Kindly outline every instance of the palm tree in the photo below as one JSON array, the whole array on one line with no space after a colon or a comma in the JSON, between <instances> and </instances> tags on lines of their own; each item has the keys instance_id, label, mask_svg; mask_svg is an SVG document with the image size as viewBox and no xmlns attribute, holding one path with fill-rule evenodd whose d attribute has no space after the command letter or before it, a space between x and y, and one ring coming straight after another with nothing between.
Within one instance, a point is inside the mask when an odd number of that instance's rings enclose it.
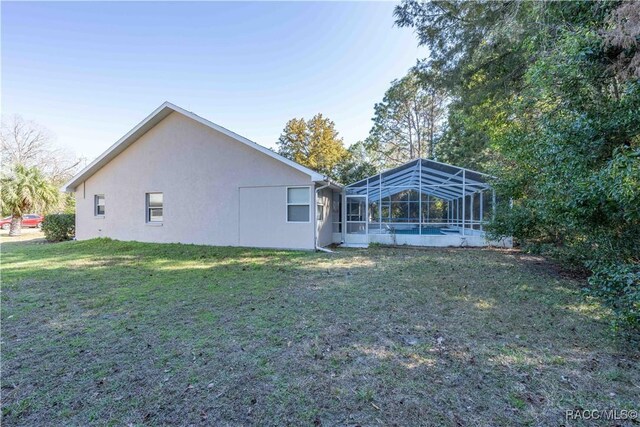
<instances>
[{"instance_id":1,"label":"palm tree","mask_svg":"<svg viewBox=\"0 0 640 427\"><path fill-rule=\"evenodd\" d=\"M56 204L59 197L59 192L57 188L47 181L40 171L35 167L29 168L18 164L13 169L10 174L3 175L0 181L0 206L3 212L9 213L12 217L9 236L17 236L21 234L22 220L22 215L32 212L32 210L38 209L43 211Z\"/></svg>"}]
</instances>

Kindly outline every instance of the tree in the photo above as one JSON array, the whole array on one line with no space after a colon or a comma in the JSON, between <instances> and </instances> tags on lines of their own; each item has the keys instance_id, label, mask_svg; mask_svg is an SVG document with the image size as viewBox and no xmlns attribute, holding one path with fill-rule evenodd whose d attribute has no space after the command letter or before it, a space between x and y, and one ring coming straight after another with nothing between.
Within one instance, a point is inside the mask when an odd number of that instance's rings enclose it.
<instances>
[{"instance_id":1,"label":"tree","mask_svg":"<svg viewBox=\"0 0 640 427\"><path fill-rule=\"evenodd\" d=\"M431 58L423 63L424 71L440 73L442 85L452 96L446 133L442 139L440 148L442 156L463 166L475 165L500 178L495 183L496 192L504 200L512 199L512 206L499 205L496 217L490 228L494 236L512 235L531 250L546 252L591 269L590 292L611 307L616 326L640 329L640 212L640 80L636 74L638 46L637 5L629 2L597 1L565 2L478 2L444 1L419 2L411 0L403 2L396 10L397 25L414 27L421 43L430 47Z\"/></svg>"},{"instance_id":2,"label":"tree","mask_svg":"<svg viewBox=\"0 0 640 427\"><path fill-rule=\"evenodd\" d=\"M607 48L608 59L611 61L611 68L618 76L624 80L631 78L640 78L640 2L623 2L619 7L612 12L607 21L608 27L603 33L604 34L605 48Z\"/></svg>"},{"instance_id":3,"label":"tree","mask_svg":"<svg viewBox=\"0 0 640 427\"><path fill-rule=\"evenodd\" d=\"M294 118L287 123L277 143L278 147L278 153L302 165L310 168L331 178L336 179L338 165L346 159L348 153L343 144L343 140L338 135L334 122L319 113L309 120Z\"/></svg>"},{"instance_id":4,"label":"tree","mask_svg":"<svg viewBox=\"0 0 640 427\"><path fill-rule=\"evenodd\" d=\"M338 169L338 180L344 184L351 184L378 173L381 167L381 163L379 155L371 151L369 147L366 143L359 141L348 148L348 155L344 161L339 164Z\"/></svg>"},{"instance_id":5,"label":"tree","mask_svg":"<svg viewBox=\"0 0 640 427\"><path fill-rule=\"evenodd\" d=\"M33 167L29 168L22 165L16 165L11 173L5 174L1 177L0 200L1 208L3 212L10 214L12 218L9 235L16 236L21 234L22 216L31 212L35 209L45 211L51 206L58 202L59 192L57 188L49 182L37 168Z\"/></svg>"},{"instance_id":6,"label":"tree","mask_svg":"<svg viewBox=\"0 0 640 427\"><path fill-rule=\"evenodd\" d=\"M487 169L495 160L495 139L508 128L512 115L512 105L526 87L525 74L532 63L544 53L554 48L562 28L582 25L590 20L602 23L615 3L604 1L561 2L549 1L525 2L478 2L458 0L425 1L405 0L394 11L397 26L414 28L420 45L428 46L430 58L422 61L417 69L420 74L438 76L437 82L451 97L447 125L438 154L442 160L481 170Z\"/></svg>"},{"instance_id":7,"label":"tree","mask_svg":"<svg viewBox=\"0 0 640 427\"><path fill-rule=\"evenodd\" d=\"M436 141L441 131L446 112L447 96L433 84L435 77L426 74L422 75L412 69L406 76L399 80L393 81L390 88L386 92L382 102L375 105L374 122L368 141L371 149L377 152L382 156L385 166L391 167L419 157L434 158Z\"/></svg>"},{"instance_id":8,"label":"tree","mask_svg":"<svg viewBox=\"0 0 640 427\"><path fill-rule=\"evenodd\" d=\"M53 138L50 131L34 122L25 120L17 115L2 121L0 128L0 148L2 153L3 165L2 172L8 173L18 164L28 167L36 167L56 185L60 185L73 176L81 161L71 153L59 147L55 147L52 142Z\"/></svg>"}]
</instances>

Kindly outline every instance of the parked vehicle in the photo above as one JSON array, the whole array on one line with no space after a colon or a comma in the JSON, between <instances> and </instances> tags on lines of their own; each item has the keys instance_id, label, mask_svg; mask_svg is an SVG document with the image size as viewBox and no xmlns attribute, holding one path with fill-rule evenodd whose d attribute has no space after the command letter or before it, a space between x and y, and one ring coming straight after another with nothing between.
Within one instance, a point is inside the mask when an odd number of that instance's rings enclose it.
<instances>
[{"instance_id":1,"label":"parked vehicle","mask_svg":"<svg viewBox=\"0 0 640 427\"><path fill-rule=\"evenodd\" d=\"M44 217L40 215L36 214L27 214L22 217L22 226L25 227L40 228L44 219ZM11 221L12 217L11 216L3 218L0 222L0 226L4 231L10 228Z\"/></svg>"}]
</instances>

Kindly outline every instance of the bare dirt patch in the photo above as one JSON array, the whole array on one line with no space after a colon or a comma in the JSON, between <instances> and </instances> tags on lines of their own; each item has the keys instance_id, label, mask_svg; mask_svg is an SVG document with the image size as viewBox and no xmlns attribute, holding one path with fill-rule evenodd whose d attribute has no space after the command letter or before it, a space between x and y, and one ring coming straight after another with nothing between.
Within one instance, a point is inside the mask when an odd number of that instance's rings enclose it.
<instances>
[{"instance_id":1,"label":"bare dirt patch","mask_svg":"<svg viewBox=\"0 0 640 427\"><path fill-rule=\"evenodd\" d=\"M42 230L38 228L23 228L21 235L17 236L9 236L9 230L0 229L0 244L4 245L9 243L23 242L42 243L46 242Z\"/></svg>"}]
</instances>

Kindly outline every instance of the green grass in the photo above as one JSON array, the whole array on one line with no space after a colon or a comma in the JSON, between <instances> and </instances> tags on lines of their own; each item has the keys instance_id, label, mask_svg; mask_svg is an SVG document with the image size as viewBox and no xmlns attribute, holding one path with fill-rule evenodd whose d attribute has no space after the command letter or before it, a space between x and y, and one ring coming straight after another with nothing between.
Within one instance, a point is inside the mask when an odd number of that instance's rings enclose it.
<instances>
[{"instance_id":1,"label":"green grass","mask_svg":"<svg viewBox=\"0 0 640 427\"><path fill-rule=\"evenodd\" d=\"M611 338L602 307L580 295L581 283L559 277L542 262L516 253L485 250L421 250L386 248L342 250L334 254L177 245L162 245L97 240L56 244L3 243L2 267L2 420L5 425L158 425L162 424L385 425L560 425L566 409L638 409L640 392L639 352Z\"/></svg>"}]
</instances>

